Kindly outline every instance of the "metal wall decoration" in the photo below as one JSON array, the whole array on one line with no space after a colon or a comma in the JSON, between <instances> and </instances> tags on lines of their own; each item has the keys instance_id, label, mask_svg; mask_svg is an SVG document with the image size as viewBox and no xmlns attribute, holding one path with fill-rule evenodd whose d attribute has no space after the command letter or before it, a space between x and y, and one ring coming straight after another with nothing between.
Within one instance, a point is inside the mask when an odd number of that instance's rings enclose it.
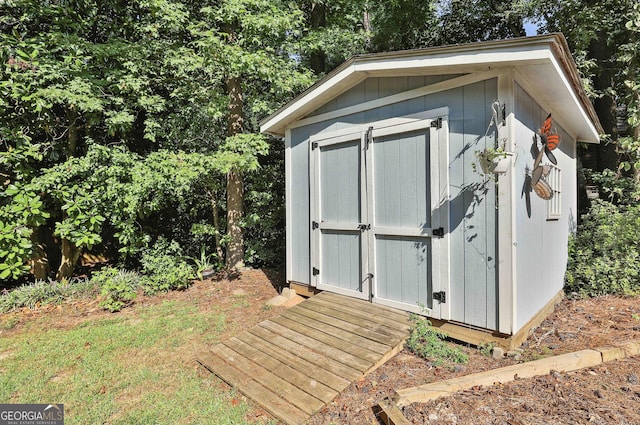
<instances>
[{"instance_id":1,"label":"metal wall decoration","mask_svg":"<svg viewBox=\"0 0 640 425\"><path fill-rule=\"evenodd\" d=\"M534 161L532 169L527 166L525 170L525 183L523 189L523 194L526 199L527 214L531 218L531 213L530 192L535 192L538 197L545 200L549 200L553 198L554 192L547 180L551 170L551 167L557 165L557 160L552 151L556 149L561 141L561 137L553 126L551 114L549 114L538 131L533 136L531 151ZM545 156L551 164L542 162Z\"/></svg>"}]
</instances>

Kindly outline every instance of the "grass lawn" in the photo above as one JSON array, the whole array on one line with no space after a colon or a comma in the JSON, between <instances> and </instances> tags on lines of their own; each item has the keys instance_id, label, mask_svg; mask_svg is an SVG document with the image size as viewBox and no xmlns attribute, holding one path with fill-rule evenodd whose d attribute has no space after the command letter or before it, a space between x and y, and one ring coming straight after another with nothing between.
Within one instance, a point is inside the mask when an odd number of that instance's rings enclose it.
<instances>
[{"instance_id":1,"label":"grass lawn","mask_svg":"<svg viewBox=\"0 0 640 425\"><path fill-rule=\"evenodd\" d=\"M159 303L131 308L116 314L98 314L97 318L81 320L74 324L60 323L60 315L43 316L0 338L0 402L5 403L64 403L66 424L237 424L250 423L247 413L251 408L231 391L226 391L212 374L204 373L194 360L195 354L236 327L227 317L239 315L248 303L235 301L221 308L214 305L201 309L194 300L169 298ZM14 325L12 321L3 321L0 325L6 329Z\"/></svg>"}]
</instances>

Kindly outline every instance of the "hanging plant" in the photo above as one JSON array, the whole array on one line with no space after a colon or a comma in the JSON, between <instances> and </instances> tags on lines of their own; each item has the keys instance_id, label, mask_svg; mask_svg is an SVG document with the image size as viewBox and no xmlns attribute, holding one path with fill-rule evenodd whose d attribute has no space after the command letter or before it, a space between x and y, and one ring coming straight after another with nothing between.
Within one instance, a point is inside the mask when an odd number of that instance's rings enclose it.
<instances>
[{"instance_id":1,"label":"hanging plant","mask_svg":"<svg viewBox=\"0 0 640 425\"><path fill-rule=\"evenodd\" d=\"M501 147L497 148L487 148L476 152L476 155L480 169L483 174L501 174L506 173L511 163L511 159L514 154L511 152L506 151Z\"/></svg>"}]
</instances>

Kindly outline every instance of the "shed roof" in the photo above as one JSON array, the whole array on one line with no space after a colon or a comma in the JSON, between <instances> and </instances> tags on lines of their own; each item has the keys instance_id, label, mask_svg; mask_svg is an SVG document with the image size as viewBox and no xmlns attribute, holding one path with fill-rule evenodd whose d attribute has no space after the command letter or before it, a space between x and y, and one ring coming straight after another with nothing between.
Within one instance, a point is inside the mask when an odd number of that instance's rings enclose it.
<instances>
[{"instance_id":1,"label":"shed roof","mask_svg":"<svg viewBox=\"0 0 640 425\"><path fill-rule=\"evenodd\" d=\"M579 74L563 34L545 35L484 42L354 56L328 74L311 87L275 112L261 121L261 132L283 136L287 126L311 113L323 105L369 77L405 76L472 73L490 70L515 68L526 81L529 88L535 91L535 97L550 109L566 130L575 135L579 142L599 143L599 136L603 131L594 109L584 90Z\"/></svg>"}]
</instances>

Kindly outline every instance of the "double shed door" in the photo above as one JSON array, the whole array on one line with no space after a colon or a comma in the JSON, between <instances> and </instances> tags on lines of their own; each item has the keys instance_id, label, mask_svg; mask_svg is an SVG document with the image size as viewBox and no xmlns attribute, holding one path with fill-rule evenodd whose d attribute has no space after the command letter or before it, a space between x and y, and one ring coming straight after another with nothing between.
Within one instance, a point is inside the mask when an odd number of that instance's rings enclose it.
<instances>
[{"instance_id":1,"label":"double shed door","mask_svg":"<svg viewBox=\"0 0 640 425\"><path fill-rule=\"evenodd\" d=\"M424 119L398 123L380 122L369 127L327 136L319 135L311 138L311 230L312 284L318 288L440 318L447 319L446 294L449 286L448 217L448 195L446 129L442 128L442 119Z\"/></svg>"}]
</instances>

